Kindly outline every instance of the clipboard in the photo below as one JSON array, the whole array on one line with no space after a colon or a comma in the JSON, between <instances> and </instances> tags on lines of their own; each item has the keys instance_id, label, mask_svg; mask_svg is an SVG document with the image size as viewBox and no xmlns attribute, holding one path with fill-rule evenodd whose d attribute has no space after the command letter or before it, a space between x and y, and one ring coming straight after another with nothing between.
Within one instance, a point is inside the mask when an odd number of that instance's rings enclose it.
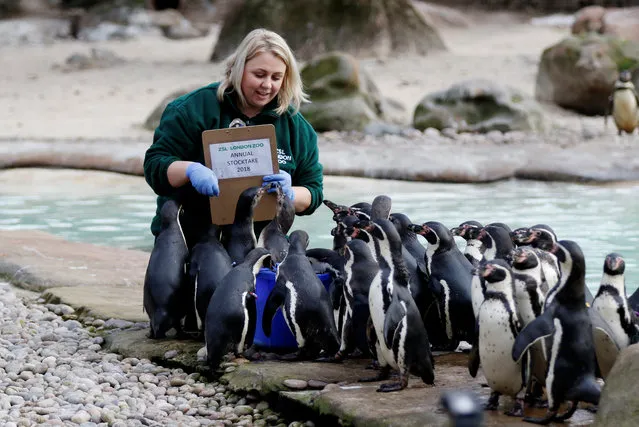
<instances>
[{"instance_id":1,"label":"clipboard","mask_svg":"<svg viewBox=\"0 0 639 427\"><path fill-rule=\"evenodd\" d=\"M236 206L240 195L245 189L256 186L261 186L263 176L280 172L276 151L277 145L274 125L260 125L208 130L202 132L202 141L206 166L213 170L218 178L220 193L218 197L209 197L212 223L218 225L233 224ZM261 221L273 219L276 215L277 201L275 194L265 194L254 210L254 221Z\"/></svg>"}]
</instances>

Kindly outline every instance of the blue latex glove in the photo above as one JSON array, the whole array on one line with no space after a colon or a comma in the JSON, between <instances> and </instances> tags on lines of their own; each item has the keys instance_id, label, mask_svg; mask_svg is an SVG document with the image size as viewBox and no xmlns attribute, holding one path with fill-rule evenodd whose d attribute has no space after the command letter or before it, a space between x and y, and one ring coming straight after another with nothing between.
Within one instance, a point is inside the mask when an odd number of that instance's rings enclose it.
<instances>
[{"instance_id":1,"label":"blue latex glove","mask_svg":"<svg viewBox=\"0 0 639 427\"><path fill-rule=\"evenodd\" d=\"M200 163L194 162L189 165L186 170L186 175L195 189L201 194L210 197L219 195L219 191L218 180L213 171Z\"/></svg>"},{"instance_id":2,"label":"blue latex glove","mask_svg":"<svg viewBox=\"0 0 639 427\"><path fill-rule=\"evenodd\" d=\"M280 184L282 190L285 195L289 200L293 201L295 197L295 193L292 187L292 183L290 174L285 171L281 171L277 174L267 175L263 177L263 182L262 186L268 185L270 183L275 182ZM275 192L277 190L274 188L268 190L269 193Z\"/></svg>"}]
</instances>

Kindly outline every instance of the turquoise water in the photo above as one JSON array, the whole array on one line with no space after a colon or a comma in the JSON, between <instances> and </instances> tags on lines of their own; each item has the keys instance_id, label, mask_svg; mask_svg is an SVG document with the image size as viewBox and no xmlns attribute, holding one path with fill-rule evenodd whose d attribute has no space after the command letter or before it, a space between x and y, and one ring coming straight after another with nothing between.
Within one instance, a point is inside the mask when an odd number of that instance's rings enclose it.
<instances>
[{"instance_id":1,"label":"turquoise water","mask_svg":"<svg viewBox=\"0 0 639 427\"><path fill-rule=\"evenodd\" d=\"M620 252L626 260L626 281L629 294L639 285L639 197L639 184L607 185L590 185L513 180L487 184L457 184L423 183L347 178L327 177L325 184L325 197L339 203L350 204L360 201L371 201L377 194L387 194L393 198L393 210L405 213L416 223L432 220L440 221L450 228L470 218L482 222L505 222L513 228L541 223L552 226L560 239L570 239L579 243L586 256L588 285L595 293L601 277L604 257L611 252ZM148 227L155 209L155 196L143 185L139 185L139 191L128 194L90 197L74 197L70 194L17 196L0 194L0 230L43 230L70 240L149 251L153 241ZM322 206L311 217L297 217L294 227L304 229L310 234L311 247L331 247L330 229L334 226L329 209Z\"/></svg>"}]
</instances>

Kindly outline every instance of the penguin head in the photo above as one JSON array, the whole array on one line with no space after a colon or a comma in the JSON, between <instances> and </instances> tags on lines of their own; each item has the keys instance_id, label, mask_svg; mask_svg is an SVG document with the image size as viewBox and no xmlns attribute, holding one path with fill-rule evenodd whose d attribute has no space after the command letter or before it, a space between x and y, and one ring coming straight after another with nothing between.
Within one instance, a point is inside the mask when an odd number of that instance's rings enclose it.
<instances>
[{"instance_id":1,"label":"penguin head","mask_svg":"<svg viewBox=\"0 0 639 427\"><path fill-rule=\"evenodd\" d=\"M412 222L408 216L402 213L393 213L389 215L389 219L393 224L397 230L400 235L404 235L408 232L412 232L407 228Z\"/></svg>"},{"instance_id":2,"label":"penguin head","mask_svg":"<svg viewBox=\"0 0 639 427\"><path fill-rule=\"evenodd\" d=\"M160 215L162 226L166 227L176 222L180 223L180 218L184 211L182 205L179 205L177 201L170 199L169 198L162 206L160 210Z\"/></svg>"},{"instance_id":3,"label":"penguin head","mask_svg":"<svg viewBox=\"0 0 639 427\"><path fill-rule=\"evenodd\" d=\"M371 220L380 219L388 219L391 210L392 202L391 198L385 195L377 195L373 201L371 207L371 213L370 218Z\"/></svg>"},{"instance_id":4,"label":"penguin head","mask_svg":"<svg viewBox=\"0 0 639 427\"><path fill-rule=\"evenodd\" d=\"M465 240L470 240L477 239L479 232L483 225L477 221L470 220L462 223L457 227L455 227L450 230L453 236L457 236L461 237Z\"/></svg>"},{"instance_id":5,"label":"penguin head","mask_svg":"<svg viewBox=\"0 0 639 427\"><path fill-rule=\"evenodd\" d=\"M553 245L551 251L557 258L560 269L560 275L559 290L557 293L557 298L562 299L580 299L585 298L585 260L583 252L576 242L569 240L562 240Z\"/></svg>"},{"instance_id":6,"label":"penguin head","mask_svg":"<svg viewBox=\"0 0 639 427\"><path fill-rule=\"evenodd\" d=\"M622 70L619 74L618 80L624 83L631 81L632 75L630 71L628 70Z\"/></svg>"},{"instance_id":7,"label":"penguin head","mask_svg":"<svg viewBox=\"0 0 639 427\"><path fill-rule=\"evenodd\" d=\"M409 230L415 233L424 237L429 245L429 246L433 246L437 247L439 243L439 239L436 232L426 222L421 225L415 224L410 224L408 227Z\"/></svg>"},{"instance_id":8,"label":"penguin head","mask_svg":"<svg viewBox=\"0 0 639 427\"><path fill-rule=\"evenodd\" d=\"M352 230L351 237L363 240L367 242L371 239L371 232L374 226L373 222L369 220L358 220L352 224Z\"/></svg>"},{"instance_id":9,"label":"penguin head","mask_svg":"<svg viewBox=\"0 0 639 427\"><path fill-rule=\"evenodd\" d=\"M529 235L528 237L528 232L529 228L527 227L522 227L514 230L509 233L511 238L511 239L515 245L520 246L527 245L528 243Z\"/></svg>"},{"instance_id":10,"label":"penguin head","mask_svg":"<svg viewBox=\"0 0 639 427\"><path fill-rule=\"evenodd\" d=\"M235 223L244 223L247 219L252 221L254 209L260 201L263 196L267 192L269 187L253 186L255 187L250 187L244 190L240 195L237 202L235 214Z\"/></svg>"},{"instance_id":11,"label":"penguin head","mask_svg":"<svg viewBox=\"0 0 639 427\"><path fill-rule=\"evenodd\" d=\"M323 204L329 208L333 213L333 218L332 218L335 222L339 222L343 217L349 214L349 210L348 206L343 205L339 205L327 199L323 199Z\"/></svg>"},{"instance_id":12,"label":"penguin head","mask_svg":"<svg viewBox=\"0 0 639 427\"><path fill-rule=\"evenodd\" d=\"M612 276L624 274L625 268L625 260L620 254L616 253L611 253L606 256L604 264L604 273Z\"/></svg>"},{"instance_id":13,"label":"penguin head","mask_svg":"<svg viewBox=\"0 0 639 427\"><path fill-rule=\"evenodd\" d=\"M508 279L512 275L510 267L506 261L500 259L496 259L486 262L482 263L478 268L479 275L484 278L487 283L496 283L501 282Z\"/></svg>"},{"instance_id":14,"label":"penguin head","mask_svg":"<svg viewBox=\"0 0 639 427\"><path fill-rule=\"evenodd\" d=\"M309 243L309 236L307 232L303 230L294 230L290 235L289 240L291 248L296 248L305 252L308 247Z\"/></svg>"},{"instance_id":15,"label":"penguin head","mask_svg":"<svg viewBox=\"0 0 639 427\"><path fill-rule=\"evenodd\" d=\"M372 204L366 202L359 202L354 204L350 207L351 215L354 215L360 219L364 219L368 220L371 219Z\"/></svg>"},{"instance_id":16,"label":"penguin head","mask_svg":"<svg viewBox=\"0 0 639 427\"><path fill-rule=\"evenodd\" d=\"M502 222L494 222L486 225L492 227L497 227L503 229L508 233L509 233L512 231L510 227L506 224Z\"/></svg>"},{"instance_id":17,"label":"penguin head","mask_svg":"<svg viewBox=\"0 0 639 427\"><path fill-rule=\"evenodd\" d=\"M531 247L525 246L521 247L517 247L511 251L512 266L517 269L521 270L525 270L534 268L539 265L539 260L536 254Z\"/></svg>"},{"instance_id":18,"label":"penguin head","mask_svg":"<svg viewBox=\"0 0 639 427\"><path fill-rule=\"evenodd\" d=\"M530 227L529 231L532 240L533 246L543 250L549 251L557 241L556 235L553 229L549 226L545 224L537 224Z\"/></svg>"}]
</instances>

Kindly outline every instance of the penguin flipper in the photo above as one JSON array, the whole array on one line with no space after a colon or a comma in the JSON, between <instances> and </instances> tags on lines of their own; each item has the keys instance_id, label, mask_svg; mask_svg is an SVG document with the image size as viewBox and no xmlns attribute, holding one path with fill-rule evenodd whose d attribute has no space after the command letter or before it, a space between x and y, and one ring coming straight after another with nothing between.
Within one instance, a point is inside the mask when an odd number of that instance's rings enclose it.
<instances>
[{"instance_id":1,"label":"penguin flipper","mask_svg":"<svg viewBox=\"0 0 639 427\"><path fill-rule=\"evenodd\" d=\"M398 300L394 299L389 306L384 320L384 330L383 332L384 338L387 348L392 348L392 346L395 334L402 320L407 314L405 308L400 304Z\"/></svg>"},{"instance_id":2,"label":"penguin flipper","mask_svg":"<svg viewBox=\"0 0 639 427\"><path fill-rule=\"evenodd\" d=\"M536 342L553 334L555 330L553 322L553 314L554 310L550 309L523 328L516 338L512 351L512 357L514 361L519 361L531 346Z\"/></svg>"},{"instance_id":3,"label":"penguin flipper","mask_svg":"<svg viewBox=\"0 0 639 427\"><path fill-rule=\"evenodd\" d=\"M254 298L250 298L246 303L246 308L248 312L248 327L246 333L246 338L244 338L244 348L250 348L253 344L253 339L255 336L255 330L257 326L257 305Z\"/></svg>"},{"instance_id":4,"label":"penguin flipper","mask_svg":"<svg viewBox=\"0 0 639 427\"><path fill-rule=\"evenodd\" d=\"M264 307L262 322L262 328L264 333L268 338L271 335L272 321L275 314L279 307L283 305L287 294L286 287L282 284L278 284L271 290Z\"/></svg>"}]
</instances>

